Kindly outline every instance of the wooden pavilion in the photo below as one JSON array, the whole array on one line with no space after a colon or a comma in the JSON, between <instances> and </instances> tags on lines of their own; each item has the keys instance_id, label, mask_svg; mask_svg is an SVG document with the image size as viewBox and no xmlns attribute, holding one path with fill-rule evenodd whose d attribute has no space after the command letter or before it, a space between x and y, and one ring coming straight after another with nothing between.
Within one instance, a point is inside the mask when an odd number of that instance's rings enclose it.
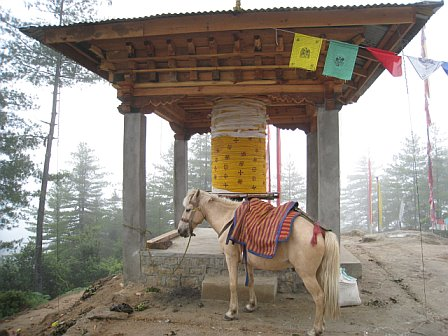
<instances>
[{"instance_id":1,"label":"wooden pavilion","mask_svg":"<svg viewBox=\"0 0 448 336\"><path fill-rule=\"evenodd\" d=\"M216 101L221 98L245 97L265 103L269 123L283 129L299 129L307 133L307 211L324 225L339 233L340 222L339 145L338 111L346 104L355 103L385 69L364 47L359 49L352 79L347 81L321 75L329 40L336 40L365 47L369 46L398 53L403 49L442 5L443 1L399 5L394 4L300 8L282 8L155 15L141 18L108 20L99 22L86 22L63 26L25 27L22 32L59 52L112 83L121 102L118 110L124 117L124 170L123 174L124 240L124 273L126 281L139 281L141 276L139 251L145 247L145 196L146 114L155 113L169 122L175 134L175 211L178 219L182 209L181 201L187 190L187 142L192 134L210 132L210 114ZM318 69L314 72L288 67L295 32L325 39L319 60Z\"/></svg>"}]
</instances>

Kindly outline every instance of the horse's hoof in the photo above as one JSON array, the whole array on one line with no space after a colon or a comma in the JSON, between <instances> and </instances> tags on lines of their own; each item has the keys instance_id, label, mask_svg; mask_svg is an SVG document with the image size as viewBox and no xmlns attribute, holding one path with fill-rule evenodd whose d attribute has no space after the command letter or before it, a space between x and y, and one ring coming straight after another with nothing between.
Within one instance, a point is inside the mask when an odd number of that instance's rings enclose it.
<instances>
[{"instance_id":1,"label":"horse's hoof","mask_svg":"<svg viewBox=\"0 0 448 336\"><path fill-rule=\"evenodd\" d=\"M249 304L247 304L246 306L245 304L243 311L249 313L250 313L254 312L257 308L257 306Z\"/></svg>"},{"instance_id":2,"label":"horse's hoof","mask_svg":"<svg viewBox=\"0 0 448 336\"><path fill-rule=\"evenodd\" d=\"M238 318L238 316L236 315L231 315L227 313L224 316L224 320L229 321L237 320Z\"/></svg>"}]
</instances>

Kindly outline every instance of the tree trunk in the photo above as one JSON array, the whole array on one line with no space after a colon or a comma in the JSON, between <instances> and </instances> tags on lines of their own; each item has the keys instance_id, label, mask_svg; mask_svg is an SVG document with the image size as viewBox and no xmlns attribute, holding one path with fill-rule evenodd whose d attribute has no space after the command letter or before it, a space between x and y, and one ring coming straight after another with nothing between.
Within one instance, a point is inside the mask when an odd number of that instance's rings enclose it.
<instances>
[{"instance_id":1,"label":"tree trunk","mask_svg":"<svg viewBox=\"0 0 448 336\"><path fill-rule=\"evenodd\" d=\"M43 226L45 211L46 195L49 176L49 169L51 156L52 144L54 136L55 123L56 119L60 77L62 60L62 56L58 55L55 72L53 88L53 96L52 109L49 133L47 139L45 158L39 200L39 205L37 218L36 233L35 259L34 262L34 281L35 291L40 292L42 291L42 262Z\"/></svg>"}]
</instances>

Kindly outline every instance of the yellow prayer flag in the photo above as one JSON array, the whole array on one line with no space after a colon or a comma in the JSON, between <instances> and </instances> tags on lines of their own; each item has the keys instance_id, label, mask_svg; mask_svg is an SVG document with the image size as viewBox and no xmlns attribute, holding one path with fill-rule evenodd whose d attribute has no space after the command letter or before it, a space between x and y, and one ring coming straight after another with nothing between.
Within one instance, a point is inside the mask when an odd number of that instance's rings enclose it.
<instances>
[{"instance_id":1,"label":"yellow prayer flag","mask_svg":"<svg viewBox=\"0 0 448 336\"><path fill-rule=\"evenodd\" d=\"M289 67L302 68L311 71L316 71L317 66L321 48L322 44L322 39L297 33L295 33L293 45L290 60Z\"/></svg>"}]
</instances>

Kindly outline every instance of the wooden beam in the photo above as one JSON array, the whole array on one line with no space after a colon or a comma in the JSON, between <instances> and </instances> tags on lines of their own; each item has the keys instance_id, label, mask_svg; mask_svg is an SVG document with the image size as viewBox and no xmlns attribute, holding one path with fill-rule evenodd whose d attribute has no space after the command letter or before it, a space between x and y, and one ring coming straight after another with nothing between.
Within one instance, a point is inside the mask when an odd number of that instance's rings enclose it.
<instances>
[{"instance_id":1,"label":"wooden beam","mask_svg":"<svg viewBox=\"0 0 448 336\"><path fill-rule=\"evenodd\" d=\"M146 248L149 249L166 249L170 246L172 245L172 239L177 237L180 235L179 234L177 230L172 230L170 231L165 233L149 240L147 240L146 244Z\"/></svg>"},{"instance_id":2,"label":"wooden beam","mask_svg":"<svg viewBox=\"0 0 448 336\"><path fill-rule=\"evenodd\" d=\"M193 67L171 68L146 69L129 70L134 73L167 72L172 72L174 71L179 72L202 71L226 71L243 70L252 71L256 70L283 69L289 69L294 70L288 66L290 65L281 65L274 64L270 65L259 65L237 66L209 66ZM125 73L129 71L124 70L122 71L117 71L117 73Z\"/></svg>"},{"instance_id":3,"label":"wooden beam","mask_svg":"<svg viewBox=\"0 0 448 336\"><path fill-rule=\"evenodd\" d=\"M216 69L212 69L212 81L216 81L220 80L219 63L219 59L217 57L213 56L210 61L210 64ZM209 42L209 53L212 55L216 55L218 52L218 46L216 41L213 37L209 37L208 44Z\"/></svg>"},{"instance_id":4,"label":"wooden beam","mask_svg":"<svg viewBox=\"0 0 448 336\"><path fill-rule=\"evenodd\" d=\"M195 86L199 87L210 86L217 86L240 85L274 85L278 82L274 80L253 80L251 81L238 82L230 81L192 81L178 82L174 83L172 82L150 83L145 82L141 83L136 83L135 88L143 89L162 88L185 87L190 87ZM293 83L293 85L299 85L301 84Z\"/></svg>"},{"instance_id":5,"label":"wooden beam","mask_svg":"<svg viewBox=\"0 0 448 336\"><path fill-rule=\"evenodd\" d=\"M154 106L154 113L162 117L169 122L177 124L182 125L185 123L185 110L184 110L177 105L175 104L171 104L173 105L164 105Z\"/></svg>"},{"instance_id":6,"label":"wooden beam","mask_svg":"<svg viewBox=\"0 0 448 336\"><path fill-rule=\"evenodd\" d=\"M123 38L145 37L167 35L198 33L207 33L219 31L234 31L252 29L282 28L287 29L294 27L336 27L363 25L378 25L414 23L416 15L416 7L403 5L394 7L364 8L301 9L295 10L279 11L228 12L166 16L156 16L138 20L128 20L113 22L90 24L83 23L65 27L53 27L47 28L41 41L47 44Z\"/></svg>"},{"instance_id":7,"label":"wooden beam","mask_svg":"<svg viewBox=\"0 0 448 336\"><path fill-rule=\"evenodd\" d=\"M101 59L105 59L105 55L103 50L100 48L94 45L91 45L89 49L92 52L96 55Z\"/></svg>"},{"instance_id":8,"label":"wooden beam","mask_svg":"<svg viewBox=\"0 0 448 336\"><path fill-rule=\"evenodd\" d=\"M317 93L322 94L324 91L324 84L316 84L314 85L223 85L205 86L183 87L173 87L168 90L165 88L134 88L134 96L163 96L178 95L215 96L249 94L259 94L290 93Z\"/></svg>"},{"instance_id":9,"label":"wooden beam","mask_svg":"<svg viewBox=\"0 0 448 336\"><path fill-rule=\"evenodd\" d=\"M236 56L241 54L242 44L242 42L240 38L235 33L234 38L234 40L233 53L230 64L231 64L238 67L242 65L241 58L240 56ZM235 83L240 82L243 80L242 71L240 70L234 70L233 74L234 76L234 81Z\"/></svg>"},{"instance_id":10,"label":"wooden beam","mask_svg":"<svg viewBox=\"0 0 448 336\"><path fill-rule=\"evenodd\" d=\"M237 52L235 51L230 53L202 54L187 54L171 56L170 58L179 61L188 61L192 59L203 60L207 60L211 58L226 59L230 57L252 58L254 55L258 55L262 57L273 57L277 55L280 55L285 57L289 57L291 53L290 51L279 52L277 51L265 51L254 53L256 52ZM167 56L156 56L152 57L137 57L132 60L139 62L145 62L149 60L158 62L156 61L162 62L167 60ZM129 61L128 58L118 58L108 57L108 60L115 63L126 63ZM235 42L236 44L241 42Z\"/></svg>"}]
</instances>

